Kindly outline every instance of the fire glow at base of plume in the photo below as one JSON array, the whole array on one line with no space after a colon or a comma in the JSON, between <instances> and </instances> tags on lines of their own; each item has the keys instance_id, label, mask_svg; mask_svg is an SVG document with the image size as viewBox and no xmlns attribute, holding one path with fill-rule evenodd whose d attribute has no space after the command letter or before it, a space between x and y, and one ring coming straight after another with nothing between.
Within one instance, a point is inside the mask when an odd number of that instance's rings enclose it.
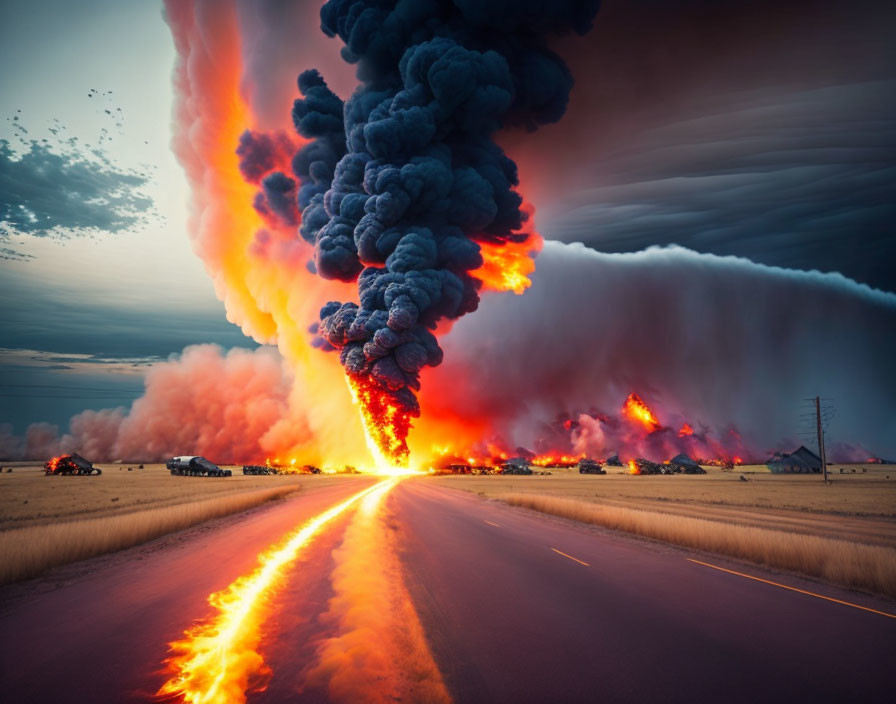
<instances>
[{"instance_id":1,"label":"fire glow at base of plume","mask_svg":"<svg viewBox=\"0 0 896 704\"><path fill-rule=\"evenodd\" d=\"M353 401L360 409L366 441L370 452L374 459L376 473L387 475L414 473L407 468L409 453L407 438L410 429L411 413L393 401L372 382L358 378L346 377Z\"/></svg>"}]
</instances>

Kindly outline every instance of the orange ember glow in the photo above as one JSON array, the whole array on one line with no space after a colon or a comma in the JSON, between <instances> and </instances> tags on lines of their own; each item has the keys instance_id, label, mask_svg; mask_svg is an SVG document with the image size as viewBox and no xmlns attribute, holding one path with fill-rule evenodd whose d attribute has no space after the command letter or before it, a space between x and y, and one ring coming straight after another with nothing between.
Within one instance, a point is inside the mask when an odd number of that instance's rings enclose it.
<instances>
[{"instance_id":1,"label":"orange ember glow","mask_svg":"<svg viewBox=\"0 0 896 704\"><path fill-rule=\"evenodd\" d=\"M410 427L411 415L397 404L377 386L366 379L347 377L353 401L359 406L368 447L375 461L377 473L394 474L393 470L407 467L409 451L407 444L407 437Z\"/></svg>"},{"instance_id":2,"label":"orange ember glow","mask_svg":"<svg viewBox=\"0 0 896 704\"><path fill-rule=\"evenodd\" d=\"M678 433L680 437L690 436L694 434L694 430L688 423L684 423Z\"/></svg>"},{"instance_id":3,"label":"orange ember glow","mask_svg":"<svg viewBox=\"0 0 896 704\"><path fill-rule=\"evenodd\" d=\"M576 455L541 455L537 456L531 460L531 464L543 467L557 467L570 466L576 463L584 457L584 454Z\"/></svg>"},{"instance_id":4,"label":"orange ember glow","mask_svg":"<svg viewBox=\"0 0 896 704\"><path fill-rule=\"evenodd\" d=\"M46 467L49 472L56 472L58 465L62 458L62 456L58 456L60 457L55 457L50 460L46 463Z\"/></svg>"},{"instance_id":5,"label":"orange ember glow","mask_svg":"<svg viewBox=\"0 0 896 704\"><path fill-rule=\"evenodd\" d=\"M186 702L217 704L245 702L247 691L260 689L271 673L257 650L261 639L261 627L267 614L268 597L280 580L286 568L296 559L303 548L330 522L383 484L379 482L313 518L293 533L280 545L263 554L259 560L259 566L251 573L239 578L224 590L210 595L208 601L218 611L214 617L187 630L183 639L170 644L173 655L166 660L166 668L171 676L158 692L159 696L179 697Z\"/></svg>"},{"instance_id":6,"label":"orange ember glow","mask_svg":"<svg viewBox=\"0 0 896 704\"><path fill-rule=\"evenodd\" d=\"M519 232L513 233L522 241L479 242L483 265L479 268L470 272L471 276L482 281L485 290L502 291L512 291L516 294L521 294L532 285L529 276L535 271L534 255L542 249L542 237L535 231L534 206L525 199L520 207L524 217L523 226Z\"/></svg>"},{"instance_id":7,"label":"orange ember glow","mask_svg":"<svg viewBox=\"0 0 896 704\"><path fill-rule=\"evenodd\" d=\"M648 431L653 432L661 427L655 416L648 407L637 394L631 393L627 398L622 409L622 414L630 420L642 424Z\"/></svg>"},{"instance_id":8,"label":"orange ember glow","mask_svg":"<svg viewBox=\"0 0 896 704\"><path fill-rule=\"evenodd\" d=\"M486 289L497 291L512 291L517 294L521 294L531 285L531 281L528 277L535 270L535 264L531 257L532 244L528 242L500 244L484 243L480 244L483 265L479 268L470 272L470 275L482 281Z\"/></svg>"}]
</instances>

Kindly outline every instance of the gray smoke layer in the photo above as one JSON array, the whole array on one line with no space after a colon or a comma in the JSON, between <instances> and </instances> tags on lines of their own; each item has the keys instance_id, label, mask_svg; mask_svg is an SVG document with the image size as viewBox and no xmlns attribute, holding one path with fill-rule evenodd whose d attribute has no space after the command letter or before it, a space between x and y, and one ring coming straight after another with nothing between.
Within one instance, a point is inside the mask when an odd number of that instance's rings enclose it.
<instances>
[{"instance_id":1,"label":"gray smoke layer","mask_svg":"<svg viewBox=\"0 0 896 704\"><path fill-rule=\"evenodd\" d=\"M896 456L896 295L880 292L836 274L794 271L758 265L741 258L703 255L678 247L652 248L634 254L601 254L578 244L547 243L537 262L532 287L522 296L500 294L484 296L478 315L461 319L441 341L450 365L429 371L423 382L439 389L439 395L426 396L427 409L464 408L477 417L493 417L496 431L512 442L527 443L561 412L573 417L589 409L616 415L628 392L636 391L652 406L663 424L685 421L714 430L734 425L755 454L800 440L802 400L817 395L831 399L837 413L828 433L829 441L865 447L883 456Z\"/></svg>"}]
</instances>

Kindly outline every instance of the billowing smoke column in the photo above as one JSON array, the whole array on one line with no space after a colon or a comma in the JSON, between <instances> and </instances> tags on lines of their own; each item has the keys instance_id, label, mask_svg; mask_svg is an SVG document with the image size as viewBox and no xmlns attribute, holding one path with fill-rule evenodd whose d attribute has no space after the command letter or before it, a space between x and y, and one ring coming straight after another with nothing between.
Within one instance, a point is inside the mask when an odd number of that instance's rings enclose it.
<instances>
[{"instance_id":1,"label":"billowing smoke column","mask_svg":"<svg viewBox=\"0 0 896 704\"><path fill-rule=\"evenodd\" d=\"M322 30L345 41L344 58L357 65L362 85L343 106L315 71L304 72L297 81L304 98L295 102L293 117L298 133L312 140L297 153L292 169L300 178L301 235L314 246L314 267L323 278L357 282L360 304L331 302L321 309L320 344L338 349L355 398L361 405L368 433L386 460L401 464L407 462L410 418L420 415L417 400L421 368L441 364L442 352L433 332L441 319L454 320L477 308L482 279L474 273L484 267L482 250L524 249L527 253L538 246L519 193L516 166L491 139L499 128L518 124L530 129L559 119L565 110L573 78L561 59L544 45L546 34L589 30L599 2L566 0L549 3L472 0L400 2L365 0L331 0L321 9ZM289 190L288 182L264 183L269 208L280 202L270 194Z\"/></svg>"}]
</instances>

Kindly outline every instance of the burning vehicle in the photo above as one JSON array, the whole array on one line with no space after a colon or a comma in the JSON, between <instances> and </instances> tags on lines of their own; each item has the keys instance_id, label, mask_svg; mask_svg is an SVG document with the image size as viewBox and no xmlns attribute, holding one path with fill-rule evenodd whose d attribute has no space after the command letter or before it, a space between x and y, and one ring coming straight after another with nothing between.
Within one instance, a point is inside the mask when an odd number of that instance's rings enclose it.
<instances>
[{"instance_id":1,"label":"burning vehicle","mask_svg":"<svg viewBox=\"0 0 896 704\"><path fill-rule=\"evenodd\" d=\"M45 475L81 475L102 474L102 469L95 467L92 463L76 453L53 458L44 464Z\"/></svg>"},{"instance_id":2,"label":"burning vehicle","mask_svg":"<svg viewBox=\"0 0 896 704\"><path fill-rule=\"evenodd\" d=\"M606 461L606 465L609 466L622 467L623 464L618 455L618 453L614 452L610 456Z\"/></svg>"},{"instance_id":3,"label":"burning vehicle","mask_svg":"<svg viewBox=\"0 0 896 704\"><path fill-rule=\"evenodd\" d=\"M260 471L256 471L244 472L244 474L319 474L323 472L320 468L310 464L298 465L296 459L292 459L286 464L280 463L279 459L270 460L271 458L266 459L264 467L254 465L250 467L257 467L259 470L264 469L270 470L268 472Z\"/></svg>"},{"instance_id":4,"label":"burning vehicle","mask_svg":"<svg viewBox=\"0 0 896 704\"><path fill-rule=\"evenodd\" d=\"M580 474L592 474L605 475L606 473L601 464L594 460L583 458L578 463L578 470Z\"/></svg>"},{"instance_id":5,"label":"burning vehicle","mask_svg":"<svg viewBox=\"0 0 896 704\"><path fill-rule=\"evenodd\" d=\"M170 459L166 462L166 466L170 471L172 475L185 476L195 476L228 477L232 475L231 470L222 469L210 461L203 457L197 456L177 456Z\"/></svg>"},{"instance_id":6,"label":"burning vehicle","mask_svg":"<svg viewBox=\"0 0 896 704\"><path fill-rule=\"evenodd\" d=\"M675 473L677 468L671 465L655 463L643 458L639 458L629 461L629 465L630 473L634 475L669 475Z\"/></svg>"}]
</instances>

